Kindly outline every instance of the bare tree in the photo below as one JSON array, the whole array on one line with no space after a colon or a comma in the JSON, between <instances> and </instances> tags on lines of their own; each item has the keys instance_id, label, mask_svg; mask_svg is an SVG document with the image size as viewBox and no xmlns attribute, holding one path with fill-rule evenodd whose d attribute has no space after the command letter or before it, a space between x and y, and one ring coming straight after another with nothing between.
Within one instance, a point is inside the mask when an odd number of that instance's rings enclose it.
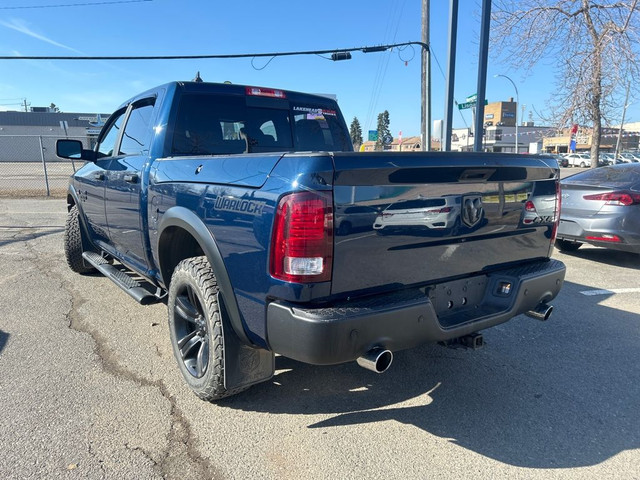
<instances>
[{"instance_id":1,"label":"bare tree","mask_svg":"<svg viewBox=\"0 0 640 480\"><path fill-rule=\"evenodd\" d=\"M603 119L611 118L620 106L620 98L629 80L637 78L640 71L638 65L640 38L640 7L637 0L618 1L568 0L494 0L492 16L492 52L497 53L499 59L516 68L522 68L529 71L542 61L547 62L552 61L555 68L557 90L551 102L558 127L564 127L572 123L581 123L591 125L593 129L591 152L592 167L597 167Z\"/></svg>"}]
</instances>

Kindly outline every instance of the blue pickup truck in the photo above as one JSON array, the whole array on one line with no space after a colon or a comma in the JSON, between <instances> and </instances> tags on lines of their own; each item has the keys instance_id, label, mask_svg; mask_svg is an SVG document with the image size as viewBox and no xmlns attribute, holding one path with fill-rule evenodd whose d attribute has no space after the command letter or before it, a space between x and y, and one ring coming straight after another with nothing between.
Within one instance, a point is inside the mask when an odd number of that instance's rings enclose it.
<instances>
[{"instance_id":1,"label":"blue pickup truck","mask_svg":"<svg viewBox=\"0 0 640 480\"><path fill-rule=\"evenodd\" d=\"M558 165L548 157L506 154L394 152L354 153L345 122L334 99L275 89L225 84L172 82L143 93L127 101L107 120L92 151L77 140L58 140L57 155L87 161L70 179L64 249L69 268L78 273L101 272L142 304L166 301L172 347L184 380L199 397L213 402L273 377L275 353L309 364L324 365L353 361L370 370L383 373L391 364L394 352L429 342L457 342L473 348L482 345L481 331L523 313L545 321L564 280L565 266L551 257L559 214Z\"/></svg>"}]
</instances>

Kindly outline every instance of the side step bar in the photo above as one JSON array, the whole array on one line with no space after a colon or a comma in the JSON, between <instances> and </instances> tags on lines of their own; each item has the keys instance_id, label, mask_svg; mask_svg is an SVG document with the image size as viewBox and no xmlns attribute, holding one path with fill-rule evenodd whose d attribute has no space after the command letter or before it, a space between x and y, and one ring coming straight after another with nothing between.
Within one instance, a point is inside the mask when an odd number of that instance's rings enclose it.
<instances>
[{"instance_id":1,"label":"side step bar","mask_svg":"<svg viewBox=\"0 0 640 480\"><path fill-rule=\"evenodd\" d=\"M112 265L104 258L100 255L94 252L87 251L82 254L84 261L94 267L106 277L111 280L139 303L145 305L156 303L160 300L157 295L145 288L143 284Z\"/></svg>"}]
</instances>

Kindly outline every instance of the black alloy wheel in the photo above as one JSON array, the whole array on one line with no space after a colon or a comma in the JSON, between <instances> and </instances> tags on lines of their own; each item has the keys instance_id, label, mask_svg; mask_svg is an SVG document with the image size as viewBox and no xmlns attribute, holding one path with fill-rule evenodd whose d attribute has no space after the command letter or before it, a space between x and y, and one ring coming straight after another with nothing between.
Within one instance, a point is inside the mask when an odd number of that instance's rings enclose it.
<instances>
[{"instance_id":1,"label":"black alloy wheel","mask_svg":"<svg viewBox=\"0 0 640 480\"><path fill-rule=\"evenodd\" d=\"M223 313L218 302L219 291L216 277L208 260L205 256L188 258L180 262L174 270L168 292L168 308L169 330L174 354L183 377L193 392L203 400L214 401L240 392L249 387L239 387L235 389L226 389L224 383L225 348L223 332ZM226 361L238 361L235 357Z\"/></svg>"},{"instance_id":2,"label":"black alloy wheel","mask_svg":"<svg viewBox=\"0 0 640 480\"><path fill-rule=\"evenodd\" d=\"M191 375L196 378L202 378L207 370L209 362L209 339L207 323L201 301L191 285L183 284L177 294L174 306L174 333L184 366Z\"/></svg>"}]
</instances>

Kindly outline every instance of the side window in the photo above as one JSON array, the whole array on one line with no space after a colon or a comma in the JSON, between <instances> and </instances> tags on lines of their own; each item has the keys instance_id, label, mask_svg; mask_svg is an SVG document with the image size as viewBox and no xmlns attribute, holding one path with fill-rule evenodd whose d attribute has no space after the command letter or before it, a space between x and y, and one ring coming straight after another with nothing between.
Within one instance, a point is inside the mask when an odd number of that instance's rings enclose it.
<instances>
[{"instance_id":1,"label":"side window","mask_svg":"<svg viewBox=\"0 0 640 480\"><path fill-rule=\"evenodd\" d=\"M117 112L112 116L116 118L114 122L110 124L106 133L102 137L98 147L98 158L113 156L116 141L121 129L122 122L124 117L125 109L121 111Z\"/></svg>"},{"instance_id":2,"label":"side window","mask_svg":"<svg viewBox=\"0 0 640 480\"><path fill-rule=\"evenodd\" d=\"M119 152L122 155L148 155L152 134L151 122L154 105L154 99L140 101L134 105L126 124Z\"/></svg>"}]
</instances>

